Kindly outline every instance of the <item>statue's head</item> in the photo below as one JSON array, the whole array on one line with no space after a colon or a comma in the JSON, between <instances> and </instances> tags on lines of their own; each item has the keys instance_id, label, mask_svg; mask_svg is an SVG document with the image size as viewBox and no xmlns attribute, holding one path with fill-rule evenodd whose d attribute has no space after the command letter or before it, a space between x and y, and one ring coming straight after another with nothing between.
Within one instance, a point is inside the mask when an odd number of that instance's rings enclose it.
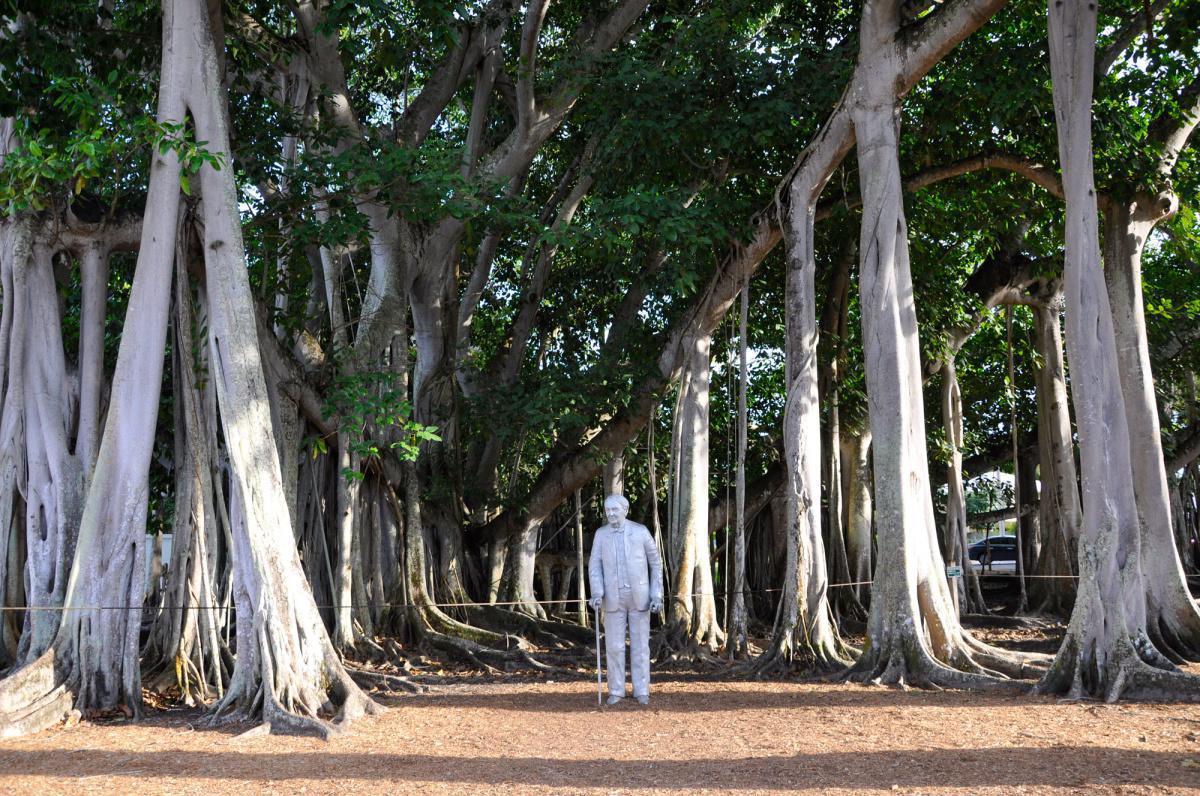
<instances>
[{"instance_id":1,"label":"statue's head","mask_svg":"<svg viewBox=\"0 0 1200 796\"><path fill-rule=\"evenodd\" d=\"M627 499L620 495L609 495L604 502L604 512L609 524L615 527L627 516L629 508L629 503Z\"/></svg>"}]
</instances>

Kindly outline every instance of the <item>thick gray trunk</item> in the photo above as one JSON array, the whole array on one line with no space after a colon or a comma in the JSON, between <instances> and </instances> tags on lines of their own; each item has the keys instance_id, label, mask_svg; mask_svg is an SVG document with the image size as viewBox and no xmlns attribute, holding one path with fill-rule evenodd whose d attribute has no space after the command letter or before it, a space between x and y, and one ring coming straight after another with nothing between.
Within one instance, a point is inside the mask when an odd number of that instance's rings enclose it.
<instances>
[{"instance_id":1,"label":"thick gray trunk","mask_svg":"<svg viewBox=\"0 0 1200 796\"><path fill-rule=\"evenodd\" d=\"M1082 523L1082 516L1067 393L1060 321L1062 294L1056 290L1050 297L1033 305L1035 328L1035 345L1039 355L1035 373L1037 387L1039 471L1041 484L1039 506L1044 542L1041 559L1036 566L1038 574L1053 576L1034 583L1035 601L1045 610L1066 615L1074 601L1075 585L1072 576L1077 573L1076 554Z\"/></svg>"},{"instance_id":2,"label":"thick gray trunk","mask_svg":"<svg viewBox=\"0 0 1200 796\"><path fill-rule=\"evenodd\" d=\"M869 598L872 570L873 504L871 487L872 479L870 460L871 437L869 427L850 433L844 432L841 436L845 506L845 521L848 559L854 590L861 603L866 605Z\"/></svg>"},{"instance_id":3,"label":"thick gray trunk","mask_svg":"<svg viewBox=\"0 0 1200 796\"><path fill-rule=\"evenodd\" d=\"M1141 566L1143 557L1127 416L1122 395L1111 386L1121 384L1116 335L1100 262L1096 195L1092 178L1091 111L1097 9L1083 0L1055 0L1048 5L1051 67L1065 198L1067 348L1072 370L1072 395L1079 432L1083 522L1079 546L1080 581L1072 617L1058 655L1038 687L1043 692L1116 699L1124 693L1136 697L1165 696L1185 687L1192 694L1195 689L1157 649L1146 634L1146 599Z\"/></svg>"},{"instance_id":4,"label":"thick gray trunk","mask_svg":"<svg viewBox=\"0 0 1200 796\"><path fill-rule=\"evenodd\" d=\"M770 648L760 666L785 665L797 660L823 671L844 667L849 657L839 637L830 610L825 552L821 527L821 439L818 388L818 332L816 311L814 234L816 198L828 178L828 162L815 157L802 168L792 183L785 239L787 243L787 267L785 314L787 325L786 352L786 400L783 425L786 470L785 491L787 527L787 546L782 599Z\"/></svg>"},{"instance_id":5,"label":"thick gray trunk","mask_svg":"<svg viewBox=\"0 0 1200 796\"><path fill-rule=\"evenodd\" d=\"M317 714L333 700L342 723L378 707L354 685L342 666L327 635L301 567L284 494L247 274L236 190L231 168L216 169L206 166L200 170L209 307L211 374L216 389L233 478L231 495L236 594L238 599L238 657L226 695L216 708L259 717L274 730L328 733L329 727ZM197 0L165 0L173 44L186 52L191 79L187 96L198 139L209 141L210 151L230 163L228 119L207 12Z\"/></svg>"},{"instance_id":6,"label":"thick gray trunk","mask_svg":"<svg viewBox=\"0 0 1200 796\"><path fill-rule=\"evenodd\" d=\"M942 412L947 441L952 451L947 473L946 524L942 541L947 560L961 566L963 575L954 582L959 591L960 604L970 613L985 613L986 609L977 575L972 571L967 554L967 523L962 461L963 429L962 400L954 357L950 356L942 364Z\"/></svg>"},{"instance_id":7,"label":"thick gray trunk","mask_svg":"<svg viewBox=\"0 0 1200 796\"><path fill-rule=\"evenodd\" d=\"M711 563L711 551L708 521L709 477L709 439L710 337L697 337L681 383L676 410L677 432L674 437L676 472L673 481L673 507L671 524L672 572L672 597L669 611L672 643L678 647L693 642L715 648L723 643L724 635L717 618Z\"/></svg>"},{"instance_id":8,"label":"thick gray trunk","mask_svg":"<svg viewBox=\"0 0 1200 796\"><path fill-rule=\"evenodd\" d=\"M1151 367L1142 294L1141 256L1147 237L1163 213L1149 197L1139 197L1131 205L1113 201L1104 210L1104 273L1112 315L1120 382L1130 437L1130 453L1143 556L1142 565L1146 591L1147 630L1156 647L1175 661L1200 659L1200 611L1190 595L1173 533L1171 505L1161 443L1161 429Z\"/></svg>"},{"instance_id":9,"label":"thick gray trunk","mask_svg":"<svg viewBox=\"0 0 1200 796\"><path fill-rule=\"evenodd\" d=\"M179 195L179 162L174 153L154 151L151 160L151 174L137 264L112 385L110 407L82 517L60 625L53 645L37 660L0 681L0 734L24 734L56 723L73 709L111 708L122 704L137 712L142 704L138 641L144 585L142 576L149 465L152 449L168 314ZM185 117L184 91L191 76L185 59L174 45L173 17L168 7L164 22L163 66L157 118L161 122L181 122ZM100 606L131 606L126 610L100 610Z\"/></svg>"},{"instance_id":10,"label":"thick gray trunk","mask_svg":"<svg viewBox=\"0 0 1200 796\"><path fill-rule=\"evenodd\" d=\"M862 233L860 239L860 285L866 379L872 439L879 556L867 629L867 650L854 667L853 676L873 680L956 686L995 687L998 682L987 675L999 672L1021 674L1023 660L975 641L961 629L952 604L936 534L928 471L919 340L904 216L898 152L900 107L894 89L903 72L901 47L897 43L900 4L894 0L875 0L864 7L858 71L850 93L863 197Z\"/></svg>"}]
</instances>

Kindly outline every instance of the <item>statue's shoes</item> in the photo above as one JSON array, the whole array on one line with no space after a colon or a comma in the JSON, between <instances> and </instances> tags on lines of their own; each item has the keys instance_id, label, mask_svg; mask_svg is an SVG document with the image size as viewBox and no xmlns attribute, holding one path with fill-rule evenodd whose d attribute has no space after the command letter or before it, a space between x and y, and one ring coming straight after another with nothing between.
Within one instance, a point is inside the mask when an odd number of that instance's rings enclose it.
<instances>
[{"instance_id":1,"label":"statue's shoes","mask_svg":"<svg viewBox=\"0 0 1200 796\"><path fill-rule=\"evenodd\" d=\"M635 697L639 704L644 706L649 704L649 697L645 695L639 695Z\"/></svg>"},{"instance_id":2,"label":"statue's shoes","mask_svg":"<svg viewBox=\"0 0 1200 796\"><path fill-rule=\"evenodd\" d=\"M609 696L607 701L607 705L612 706L620 703L624 696L614 694Z\"/></svg>"}]
</instances>

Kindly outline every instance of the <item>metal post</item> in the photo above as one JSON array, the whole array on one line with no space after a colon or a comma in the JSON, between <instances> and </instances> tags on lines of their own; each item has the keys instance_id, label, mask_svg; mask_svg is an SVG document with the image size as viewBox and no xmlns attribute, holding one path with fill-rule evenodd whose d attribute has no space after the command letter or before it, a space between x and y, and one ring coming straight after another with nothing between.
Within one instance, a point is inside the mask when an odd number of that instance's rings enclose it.
<instances>
[{"instance_id":1,"label":"metal post","mask_svg":"<svg viewBox=\"0 0 1200 796\"><path fill-rule=\"evenodd\" d=\"M597 670L598 706L603 706L603 692L601 680L601 663L600 640L600 629L599 608L597 605L594 610Z\"/></svg>"}]
</instances>

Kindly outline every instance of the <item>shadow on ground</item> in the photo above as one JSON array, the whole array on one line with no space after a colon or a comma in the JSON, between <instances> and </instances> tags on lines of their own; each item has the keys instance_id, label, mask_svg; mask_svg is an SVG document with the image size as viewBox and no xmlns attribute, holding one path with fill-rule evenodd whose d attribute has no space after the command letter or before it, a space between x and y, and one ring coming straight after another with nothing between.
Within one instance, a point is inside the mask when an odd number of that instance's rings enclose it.
<instances>
[{"instance_id":1,"label":"shadow on ground","mask_svg":"<svg viewBox=\"0 0 1200 796\"><path fill-rule=\"evenodd\" d=\"M1136 764L1130 764L1127 749L1062 746L1050 748L1016 747L890 752L860 752L758 756L730 756L714 761L568 759L410 754L321 753L253 754L230 752L155 751L138 753L79 750L51 758L39 753L20 751L0 752L0 770L25 776L69 777L82 776L135 776L143 779L177 777L254 782L337 779L406 782L625 789L664 788L683 790L809 789L816 781L842 788L931 787L966 789L985 787L1075 787L1102 784L1112 786L1150 783L1167 788L1200 787L1200 772L1184 765L1191 759L1183 753L1148 752L1137 755ZM1125 763L1112 764L1123 755Z\"/></svg>"}]
</instances>

